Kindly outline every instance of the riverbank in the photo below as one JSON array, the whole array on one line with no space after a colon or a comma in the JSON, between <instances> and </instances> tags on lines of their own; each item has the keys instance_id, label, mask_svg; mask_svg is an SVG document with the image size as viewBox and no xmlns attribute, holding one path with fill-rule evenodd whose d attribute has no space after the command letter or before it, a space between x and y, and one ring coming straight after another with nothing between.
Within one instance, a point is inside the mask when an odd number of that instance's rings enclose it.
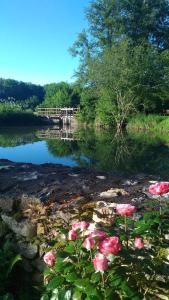
<instances>
[{"instance_id":1,"label":"riverbank","mask_svg":"<svg viewBox=\"0 0 169 300\"><path fill-rule=\"evenodd\" d=\"M9 112L0 112L0 126L10 126L14 127L19 126L40 126L53 124L54 123L48 120L48 119L43 117L37 116L30 112L19 112L11 111Z\"/></svg>"},{"instance_id":2,"label":"riverbank","mask_svg":"<svg viewBox=\"0 0 169 300\"><path fill-rule=\"evenodd\" d=\"M6 160L0 160L0 208L4 211L11 212L14 208L32 203L47 204L52 202L57 209L63 206L67 207L73 205L82 205L92 201L101 201L121 203L126 203L133 202L138 205L146 199L146 197L142 191L143 188L149 181L157 179L157 177L140 174L141 175L127 177L115 175L108 173L92 171L90 170L77 167L68 167L60 165L48 164L37 165L25 163L16 163Z\"/></svg>"},{"instance_id":3,"label":"riverbank","mask_svg":"<svg viewBox=\"0 0 169 300\"><path fill-rule=\"evenodd\" d=\"M157 133L160 132L168 132L169 130L169 116L153 115L137 114L139 115L134 116L128 120L127 129L130 130L140 130L153 131Z\"/></svg>"},{"instance_id":4,"label":"riverbank","mask_svg":"<svg viewBox=\"0 0 169 300\"><path fill-rule=\"evenodd\" d=\"M39 294L41 291L40 287L43 283L43 273L45 266L42 258L45 253L54 247L58 247L64 238L64 234L60 235L60 230L64 230L69 228L73 222L80 220L86 220L92 223L98 224L101 228L112 225L112 220L117 203L130 203L136 207L136 212L133 218L136 221L141 218L145 210L152 212L152 206L155 211L159 211L159 202L154 199L151 207L151 200L144 189L153 181L159 179L154 176L139 174L135 176L122 176L110 173L102 172L76 167L69 167L53 164L48 164L36 165L28 163L17 163L7 160L0 159L0 235L2 246L9 242L15 252L20 254L22 258L19 276L16 269L17 277L21 283L19 287L10 287L9 291L16 295L21 295L19 299L24 299L23 294L33 295L38 290L30 291L34 286L39 286ZM40 295L36 297L32 295L32 299L40 299Z\"/></svg>"}]
</instances>

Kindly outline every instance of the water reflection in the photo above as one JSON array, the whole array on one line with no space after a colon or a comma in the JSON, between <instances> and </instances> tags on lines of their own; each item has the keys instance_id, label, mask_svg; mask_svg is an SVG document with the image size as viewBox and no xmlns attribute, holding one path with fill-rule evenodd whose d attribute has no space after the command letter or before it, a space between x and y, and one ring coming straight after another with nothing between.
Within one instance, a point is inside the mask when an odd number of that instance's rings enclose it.
<instances>
[{"instance_id":1,"label":"water reflection","mask_svg":"<svg viewBox=\"0 0 169 300\"><path fill-rule=\"evenodd\" d=\"M93 168L99 170L132 174L140 173L155 174L159 175L163 178L169 179L169 138L167 135L157 134L153 135L149 133L146 134L141 132L130 132L118 135L111 131L88 129L81 128L77 130L73 130L72 128L63 128L60 130L57 126L50 128L18 129L0 129L0 158L4 158L11 159L9 153L12 149L12 159L18 161L18 154L23 161L29 161L29 156L34 158L30 158L30 162L39 163L47 162L60 163L67 165L77 165L82 167ZM20 154L17 153L18 146L20 146ZM28 151L33 153L28 156ZM34 155L36 150L36 157Z\"/></svg>"}]
</instances>

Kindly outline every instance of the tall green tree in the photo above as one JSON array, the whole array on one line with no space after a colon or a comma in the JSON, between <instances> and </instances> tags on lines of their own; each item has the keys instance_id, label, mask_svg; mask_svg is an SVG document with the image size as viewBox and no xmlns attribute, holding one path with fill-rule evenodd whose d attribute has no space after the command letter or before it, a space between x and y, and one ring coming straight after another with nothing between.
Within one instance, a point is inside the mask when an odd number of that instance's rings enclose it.
<instances>
[{"instance_id":1,"label":"tall green tree","mask_svg":"<svg viewBox=\"0 0 169 300\"><path fill-rule=\"evenodd\" d=\"M77 73L78 79L81 83L84 90L81 96L81 114L87 122L91 119L104 124L111 124L115 123L122 128L128 116L133 112L137 110L147 112L162 112L169 105L168 101L169 87L168 89L169 70L169 0L163 0L92 0L86 12L86 17L88 21L88 28L79 35L71 50L74 55L80 55L80 64ZM90 107L93 112L91 115L90 111Z\"/></svg>"}]
</instances>

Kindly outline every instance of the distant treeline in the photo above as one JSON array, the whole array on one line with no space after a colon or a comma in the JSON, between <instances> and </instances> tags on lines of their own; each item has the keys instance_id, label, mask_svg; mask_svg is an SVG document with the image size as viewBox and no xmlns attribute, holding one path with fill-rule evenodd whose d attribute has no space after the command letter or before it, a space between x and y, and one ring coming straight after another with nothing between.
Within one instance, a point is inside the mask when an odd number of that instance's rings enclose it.
<instances>
[{"instance_id":1,"label":"distant treeline","mask_svg":"<svg viewBox=\"0 0 169 300\"><path fill-rule=\"evenodd\" d=\"M43 86L38 85L30 83L26 83L24 82L11 79L6 79L0 78L0 111L12 111L31 110L35 110L36 106L51 107L56 107L73 106L73 107L78 105L80 101L80 93L79 86L75 84L69 84L64 82L48 84Z\"/></svg>"}]
</instances>

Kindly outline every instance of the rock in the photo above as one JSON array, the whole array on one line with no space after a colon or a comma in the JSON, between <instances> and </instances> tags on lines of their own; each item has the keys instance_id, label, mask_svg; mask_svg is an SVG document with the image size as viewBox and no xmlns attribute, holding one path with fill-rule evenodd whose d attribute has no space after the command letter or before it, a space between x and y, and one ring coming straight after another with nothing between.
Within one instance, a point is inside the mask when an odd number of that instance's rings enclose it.
<instances>
[{"instance_id":1,"label":"rock","mask_svg":"<svg viewBox=\"0 0 169 300\"><path fill-rule=\"evenodd\" d=\"M97 179L104 180L106 179L106 176L98 176L100 175L96 176Z\"/></svg>"},{"instance_id":2,"label":"rock","mask_svg":"<svg viewBox=\"0 0 169 300\"><path fill-rule=\"evenodd\" d=\"M67 174L72 177L78 177L79 175L80 174L71 173Z\"/></svg>"},{"instance_id":3,"label":"rock","mask_svg":"<svg viewBox=\"0 0 169 300\"><path fill-rule=\"evenodd\" d=\"M3 170L8 170L13 167L15 166L12 165L0 165L0 171Z\"/></svg>"},{"instance_id":4,"label":"rock","mask_svg":"<svg viewBox=\"0 0 169 300\"><path fill-rule=\"evenodd\" d=\"M32 261L32 266L37 270L42 273L44 270L44 269L46 266L42 259L38 257L38 258Z\"/></svg>"},{"instance_id":5,"label":"rock","mask_svg":"<svg viewBox=\"0 0 169 300\"><path fill-rule=\"evenodd\" d=\"M5 235L7 231L7 227L5 223L2 221L0 221L0 238L1 238Z\"/></svg>"},{"instance_id":6,"label":"rock","mask_svg":"<svg viewBox=\"0 0 169 300\"><path fill-rule=\"evenodd\" d=\"M15 182L11 181L7 181L9 182L0 182L0 192L4 193L5 192L9 191L11 189L15 186Z\"/></svg>"},{"instance_id":7,"label":"rock","mask_svg":"<svg viewBox=\"0 0 169 300\"><path fill-rule=\"evenodd\" d=\"M25 181L34 180L38 179L38 172L36 171L32 172L26 172L19 175L21 176L17 176L16 179L20 181Z\"/></svg>"},{"instance_id":8,"label":"rock","mask_svg":"<svg viewBox=\"0 0 169 300\"><path fill-rule=\"evenodd\" d=\"M16 204L17 203L16 199L12 198L14 197L2 196L4 197L0 197L0 208L2 211L3 212L11 212Z\"/></svg>"},{"instance_id":9,"label":"rock","mask_svg":"<svg viewBox=\"0 0 169 300\"><path fill-rule=\"evenodd\" d=\"M34 244L29 243L21 241L18 241L17 245L17 249L20 254L24 257L28 259L32 259L35 258L38 252L38 246Z\"/></svg>"},{"instance_id":10,"label":"rock","mask_svg":"<svg viewBox=\"0 0 169 300\"><path fill-rule=\"evenodd\" d=\"M139 197L137 198L132 198L131 201L133 203L141 204L145 199L145 197Z\"/></svg>"},{"instance_id":11,"label":"rock","mask_svg":"<svg viewBox=\"0 0 169 300\"><path fill-rule=\"evenodd\" d=\"M1 217L4 222L11 230L12 231L17 234L17 235L26 237L26 238L30 239L36 236L37 230L37 228L35 224L31 224L27 221L25 221L17 222L14 218L3 214Z\"/></svg>"},{"instance_id":12,"label":"rock","mask_svg":"<svg viewBox=\"0 0 169 300\"><path fill-rule=\"evenodd\" d=\"M31 204L41 204L41 200L37 197L33 195L23 194L21 197L20 203L20 207L23 209L26 208Z\"/></svg>"},{"instance_id":13,"label":"rock","mask_svg":"<svg viewBox=\"0 0 169 300\"><path fill-rule=\"evenodd\" d=\"M100 192L100 197L103 198L110 198L119 196L123 195L121 196L125 196L129 195L124 189L118 188L112 188L108 190L101 193Z\"/></svg>"},{"instance_id":14,"label":"rock","mask_svg":"<svg viewBox=\"0 0 169 300\"><path fill-rule=\"evenodd\" d=\"M130 186L134 186L138 184L138 181L130 180L126 180L121 184L123 185Z\"/></svg>"}]
</instances>

